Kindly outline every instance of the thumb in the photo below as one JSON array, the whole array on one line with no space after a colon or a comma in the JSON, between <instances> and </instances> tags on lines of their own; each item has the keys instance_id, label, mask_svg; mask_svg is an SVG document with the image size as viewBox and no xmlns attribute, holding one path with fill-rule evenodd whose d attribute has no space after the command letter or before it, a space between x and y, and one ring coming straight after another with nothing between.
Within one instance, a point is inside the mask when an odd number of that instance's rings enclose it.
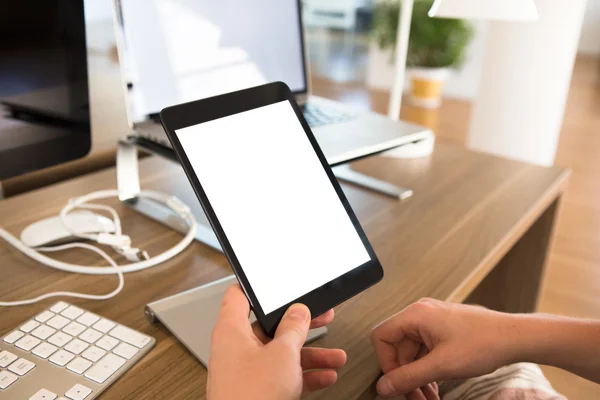
<instances>
[{"instance_id":1,"label":"thumb","mask_svg":"<svg viewBox=\"0 0 600 400\"><path fill-rule=\"evenodd\" d=\"M294 304L288 308L288 309L280 322L275 334L275 339L288 341L293 347L300 349L303 345L306 339L310 325L310 311L304 304Z\"/></svg>"},{"instance_id":2,"label":"thumb","mask_svg":"<svg viewBox=\"0 0 600 400\"><path fill-rule=\"evenodd\" d=\"M407 393L443 378L443 375L438 363L436 363L436 357L434 351L422 358L405 365L399 367L385 374L377 383L377 392L383 397L393 397Z\"/></svg>"}]
</instances>

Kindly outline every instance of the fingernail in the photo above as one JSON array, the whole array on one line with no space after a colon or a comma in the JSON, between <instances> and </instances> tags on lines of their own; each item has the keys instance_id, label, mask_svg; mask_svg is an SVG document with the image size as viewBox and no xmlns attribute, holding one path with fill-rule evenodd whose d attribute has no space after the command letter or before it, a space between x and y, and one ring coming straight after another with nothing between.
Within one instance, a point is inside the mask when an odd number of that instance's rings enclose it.
<instances>
[{"instance_id":1,"label":"fingernail","mask_svg":"<svg viewBox=\"0 0 600 400\"><path fill-rule=\"evenodd\" d=\"M390 396L395 394L395 389L390 379L384 376L379 379L379 380L377 384L377 392L382 396L387 397L385 396Z\"/></svg>"},{"instance_id":2,"label":"fingernail","mask_svg":"<svg viewBox=\"0 0 600 400\"><path fill-rule=\"evenodd\" d=\"M294 319L300 322L305 322L309 317L310 313L307 307L303 305L299 304L294 304L289 308L287 313L289 317Z\"/></svg>"}]
</instances>

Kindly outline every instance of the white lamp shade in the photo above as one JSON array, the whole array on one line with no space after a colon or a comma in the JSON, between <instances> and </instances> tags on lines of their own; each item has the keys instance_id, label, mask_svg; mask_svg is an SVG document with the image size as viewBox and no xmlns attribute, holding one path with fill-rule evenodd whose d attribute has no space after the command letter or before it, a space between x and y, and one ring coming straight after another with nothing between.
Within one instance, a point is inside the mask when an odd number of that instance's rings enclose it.
<instances>
[{"instance_id":1,"label":"white lamp shade","mask_svg":"<svg viewBox=\"0 0 600 400\"><path fill-rule=\"evenodd\" d=\"M520 21L532 21L538 19L537 9L534 0L436 0L428 13L430 17L491 20Z\"/></svg>"}]
</instances>

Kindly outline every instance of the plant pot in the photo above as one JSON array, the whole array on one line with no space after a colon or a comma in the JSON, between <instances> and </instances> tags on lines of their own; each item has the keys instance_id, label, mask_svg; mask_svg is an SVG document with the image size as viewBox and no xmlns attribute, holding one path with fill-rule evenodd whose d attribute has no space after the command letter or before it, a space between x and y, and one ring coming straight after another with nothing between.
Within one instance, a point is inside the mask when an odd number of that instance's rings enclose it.
<instances>
[{"instance_id":1,"label":"plant pot","mask_svg":"<svg viewBox=\"0 0 600 400\"><path fill-rule=\"evenodd\" d=\"M451 73L450 68L410 68L408 72L411 81L410 102L413 106L431 109L437 108L441 105L443 84L447 80Z\"/></svg>"}]
</instances>

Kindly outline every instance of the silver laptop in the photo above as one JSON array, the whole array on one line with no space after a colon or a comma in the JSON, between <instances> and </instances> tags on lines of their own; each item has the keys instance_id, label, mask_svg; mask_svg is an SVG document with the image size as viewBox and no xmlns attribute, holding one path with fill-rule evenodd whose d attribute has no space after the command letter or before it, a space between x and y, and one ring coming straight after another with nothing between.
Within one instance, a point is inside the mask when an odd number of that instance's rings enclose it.
<instances>
[{"instance_id":1,"label":"silver laptop","mask_svg":"<svg viewBox=\"0 0 600 400\"><path fill-rule=\"evenodd\" d=\"M283 81L292 89L298 102L303 108L305 117L330 164L339 164L430 137L431 133L428 129L403 122L393 121L381 115L352 108L337 102L310 95L308 62L301 16L300 0L115 0L116 4L118 49L127 89L128 114L133 130L142 137L166 146L171 146L158 121L158 112L164 107L275 81Z\"/></svg>"}]
</instances>

